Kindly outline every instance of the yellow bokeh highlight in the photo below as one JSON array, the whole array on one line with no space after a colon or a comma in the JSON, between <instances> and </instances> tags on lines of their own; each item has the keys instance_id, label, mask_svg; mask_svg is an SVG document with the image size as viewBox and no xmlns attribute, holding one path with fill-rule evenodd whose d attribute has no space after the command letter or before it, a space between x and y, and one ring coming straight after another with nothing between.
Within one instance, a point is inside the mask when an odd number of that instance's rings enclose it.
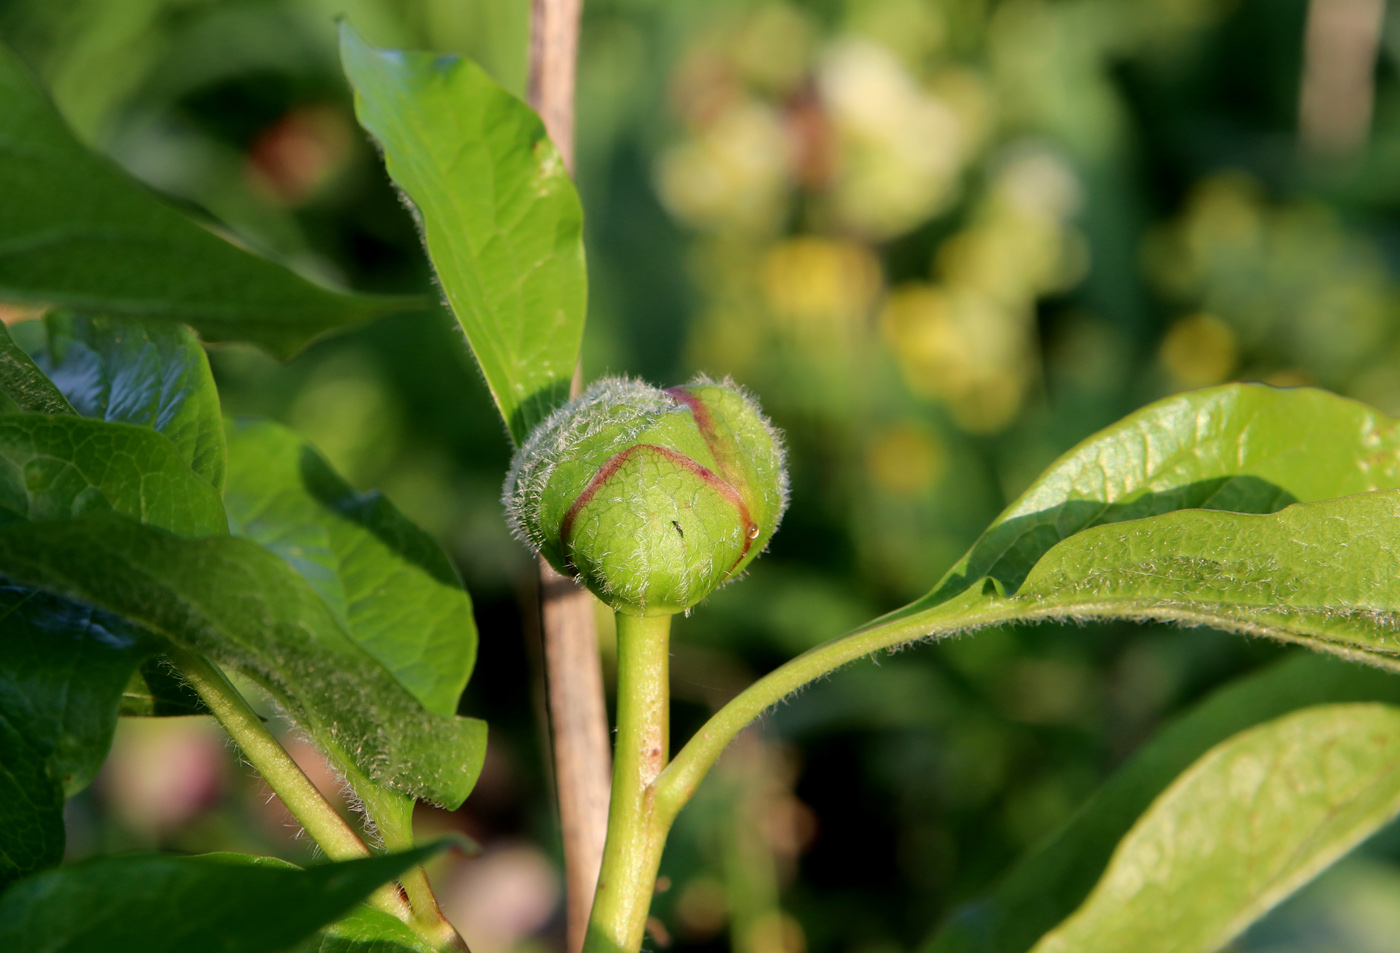
<instances>
[{"instance_id":1,"label":"yellow bokeh highlight","mask_svg":"<svg viewBox=\"0 0 1400 953\"><path fill-rule=\"evenodd\" d=\"M746 100L724 111L696 137L686 140L664 153L657 167L656 182L659 195L670 212L678 218L702 229L731 229L743 232L769 233L778 228L785 213L789 188L788 143L780 117L772 107L755 100Z\"/></svg>"},{"instance_id":2,"label":"yellow bokeh highlight","mask_svg":"<svg viewBox=\"0 0 1400 953\"><path fill-rule=\"evenodd\" d=\"M806 236L801 236L774 244L764 258L761 279L763 297L782 327L795 339L822 348L849 346L860 336L865 319L870 312L882 285L881 266L869 249L859 243Z\"/></svg>"},{"instance_id":3,"label":"yellow bokeh highlight","mask_svg":"<svg viewBox=\"0 0 1400 953\"><path fill-rule=\"evenodd\" d=\"M1229 379L1238 362L1238 350L1235 336L1231 328L1218 318L1208 313L1200 313L1183 319L1175 323L1162 341L1160 355L1164 365L1176 383L1188 388L1202 387L1217 384Z\"/></svg>"},{"instance_id":4,"label":"yellow bokeh highlight","mask_svg":"<svg viewBox=\"0 0 1400 953\"><path fill-rule=\"evenodd\" d=\"M1007 426L1019 411L1028 371L1027 340L1018 323L1004 320L1004 312L994 301L978 294L914 284L898 289L889 297L881 317L881 327L900 364L907 384L915 393L944 401L960 426L972 432L994 432Z\"/></svg>"},{"instance_id":5,"label":"yellow bokeh highlight","mask_svg":"<svg viewBox=\"0 0 1400 953\"><path fill-rule=\"evenodd\" d=\"M910 422L897 425L881 432L869 443L866 454L867 470L872 486L895 497L913 498L925 495L935 486L946 470L946 449L940 440L921 425Z\"/></svg>"}]
</instances>

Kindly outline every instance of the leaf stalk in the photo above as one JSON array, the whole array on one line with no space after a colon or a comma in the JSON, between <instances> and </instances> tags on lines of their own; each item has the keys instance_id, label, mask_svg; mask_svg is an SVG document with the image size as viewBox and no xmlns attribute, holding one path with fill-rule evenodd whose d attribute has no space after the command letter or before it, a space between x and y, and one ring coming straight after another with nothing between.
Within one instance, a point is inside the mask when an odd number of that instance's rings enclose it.
<instances>
[{"instance_id":1,"label":"leaf stalk","mask_svg":"<svg viewBox=\"0 0 1400 953\"><path fill-rule=\"evenodd\" d=\"M243 754L317 845L334 861L372 857L372 852L356 832L325 798L218 666L200 654L172 645L167 650L167 656L237 745ZM374 892L367 903L394 916L411 926L415 926L412 909L394 885L387 885Z\"/></svg>"}]
</instances>

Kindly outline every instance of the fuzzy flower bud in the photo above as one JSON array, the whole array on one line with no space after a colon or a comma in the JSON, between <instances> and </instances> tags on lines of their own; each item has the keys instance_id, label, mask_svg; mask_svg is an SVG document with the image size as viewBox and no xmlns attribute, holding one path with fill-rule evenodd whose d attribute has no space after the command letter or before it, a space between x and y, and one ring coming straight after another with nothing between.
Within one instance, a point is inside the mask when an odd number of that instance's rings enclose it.
<instances>
[{"instance_id":1,"label":"fuzzy flower bud","mask_svg":"<svg viewBox=\"0 0 1400 953\"><path fill-rule=\"evenodd\" d=\"M692 607L719 585L739 574L767 546L787 504L787 477L779 437L749 396L732 383L701 379L665 391L639 381L611 377L598 381L539 425L516 454L502 494L512 530L562 574L575 576L613 609L633 615L669 615Z\"/></svg>"}]
</instances>

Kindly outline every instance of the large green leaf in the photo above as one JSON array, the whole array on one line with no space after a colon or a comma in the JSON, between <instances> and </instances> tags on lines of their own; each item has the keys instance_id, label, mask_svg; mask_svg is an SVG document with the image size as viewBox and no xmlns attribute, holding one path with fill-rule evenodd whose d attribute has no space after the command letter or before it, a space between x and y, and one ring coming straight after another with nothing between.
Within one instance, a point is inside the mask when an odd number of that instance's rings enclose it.
<instances>
[{"instance_id":1,"label":"large green leaf","mask_svg":"<svg viewBox=\"0 0 1400 953\"><path fill-rule=\"evenodd\" d=\"M86 784L106 756L125 689L143 661L159 650L161 641L118 619L47 595L6 587L0 594L0 881L57 862L64 846L62 811L64 795ZM224 535L228 527L217 491L192 471L170 440L146 428L67 415L0 414L0 523L32 520L59 521L85 513L114 512L186 536Z\"/></svg>"},{"instance_id":2,"label":"large green leaf","mask_svg":"<svg viewBox=\"0 0 1400 953\"><path fill-rule=\"evenodd\" d=\"M912 608L937 604L987 576L1007 590L1014 590L1041 556L1060 541L1091 526L1147 517L1189 507L1266 514L1294 502L1311 502L1373 490L1400 488L1400 424L1364 404L1313 388L1283 389L1254 384L1233 384L1173 396L1146 407L1089 438L1060 458L999 516L938 586Z\"/></svg>"},{"instance_id":3,"label":"large green leaf","mask_svg":"<svg viewBox=\"0 0 1400 953\"><path fill-rule=\"evenodd\" d=\"M228 425L230 466L225 498L231 531L263 546L290 564L322 598L344 630L408 689L431 713L453 715L474 664L477 642L471 602L448 558L432 538L400 514L380 493L358 494L294 433L273 423L246 421Z\"/></svg>"},{"instance_id":4,"label":"large green leaf","mask_svg":"<svg viewBox=\"0 0 1400 953\"><path fill-rule=\"evenodd\" d=\"M100 511L113 511L184 536L200 536L227 533L227 522L218 492L193 472L169 439L147 428L65 415L0 414L0 523L17 520L51 520Z\"/></svg>"},{"instance_id":5,"label":"large green leaf","mask_svg":"<svg viewBox=\"0 0 1400 953\"><path fill-rule=\"evenodd\" d=\"M1246 926L1400 812L1400 709L1376 703L1313 707L1243 732L1213 748L1161 795L1122 841L1103 877L1080 909L1033 947L1033 953L1213 953L1239 934Z\"/></svg>"},{"instance_id":6,"label":"large green leaf","mask_svg":"<svg viewBox=\"0 0 1400 953\"><path fill-rule=\"evenodd\" d=\"M346 773L371 779L404 794L456 807L472 789L484 755L485 729L481 722L427 710L397 679L352 638L315 590L282 559L248 540L225 536L188 541L110 514L95 514L62 521L0 527L0 573L18 582L57 593L113 613L250 676L264 686Z\"/></svg>"},{"instance_id":7,"label":"large green leaf","mask_svg":"<svg viewBox=\"0 0 1400 953\"><path fill-rule=\"evenodd\" d=\"M186 953L197 950L224 953L274 953L285 950L352 908L378 887L439 848L435 846L414 851L299 869L277 861L263 862L241 855L132 855L87 861L37 875L16 884L0 898L0 949L38 953Z\"/></svg>"},{"instance_id":8,"label":"large green leaf","mask_svg":"<svg viewBox=\"0 0 1400 953\"><path fill-rule=\"evenodd\" d=\"M49 342L47 350L37 355L35 361L78 413L88 417L143 426L156 430L172 441L187 464L216 489L222 489L225 469L225 439L219 399L205 352L189 328L176 324L153 324L118 318L97 318L59 314L48 317Z\"/></svg>"},{"instance_id":9,"label":"large green leaf","mask_svg":"<svg viewBox=\"0 0 1400 953\"><path fill-rule=\"evenodd\" d=\"M74 409L54 384L43 373L28 354L14 342L4 324L0 321L0 403L5 405L1 412L28 412L48 414L75 414Z\"/></svg>"},{"instance_id":10,"label":"large green leaf","mask_svg":"<svg viewBox=\"0 0 1400 953\"><path fill-rule=\"evenodd\" d=\"M536 115L469 61L435 54L373 49L346 24L341 33L342 62L355 93L357 119L381 146L390 176L417 209L430 258L516 444L567 395L579 352L587 303L580 203L563 162Z\"/></svg>"},{"instance_id":11,"label":"large green leaf","mask_svg":"<svg viewBox=\"0 0 1400 953\"><path fill-rule=\"evenodd\" d=\"M680 803L738 729L770 705L843 664L908 642L968 632L985 626L1039 620L1138 619L1201 625L1292 642L1392 669L1400 668L1400 524L1399 455L1394 422L1360 405L1317 392L1235 385L1164 400L1089 440L1058 463L993 525L969 554L929 596L800 656L764 677L725 706L678 754L658 783L658 804Z\"/></svg>"},{"instance_id":12,"label":"large green leaf","mask_svg":"<svg viewBox=\"0 0 1400 953\"><path fill-rule=\"evenodd\" d=\"M64 847L63 805L65 797L84 787L100 767L110 746L123 688L136 666L158 649L158 641L117 619L45 594L0 585L0 889L13 878L60 862Z\"/></svg>"},{"instance_id":13,"label":"large green leaf","mask_svg":"<svg viewBox=\"0 0 1400 953\"><path fill-rule=\"evenodd\" d=\"M0 44L0 197L0 300L56 305L88 311L189 323L207 339L252 341L285 358L326 332L381 314L423 304L417 299L366 297L326 289L228 242L186 217L75 140L33 75L12 51Z\"/></svg>"},{"instance_id":14,"label":"large green leaf","mask_svg":"<svg viewBox=\"0 0 1400 953\"><path fill-rule=\"evenodd\" d=\"M1400 678L1378 669L1353 665L1327 656L1304 653L1292 656L1266 670L1230 684L1156 734L1081 808L1067 825L1018 864L991 894L958 910L924 947L925 953L1026 953L1042 935L1078 908L1102 874L1116 846L1155 798L1206 751L1244 730L1302 708L1326 703L1372 701L1400 704Z\"/></svg>"}]
</instances>

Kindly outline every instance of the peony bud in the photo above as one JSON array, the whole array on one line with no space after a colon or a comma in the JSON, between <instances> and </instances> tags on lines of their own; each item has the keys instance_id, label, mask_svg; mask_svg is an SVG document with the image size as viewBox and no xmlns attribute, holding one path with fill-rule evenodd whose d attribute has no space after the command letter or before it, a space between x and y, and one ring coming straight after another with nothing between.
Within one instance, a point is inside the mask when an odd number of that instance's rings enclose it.
<instances>
[{"instance_id":1,"label":"peony bud","mask_svg":"<svg viewBox=\"0 0 1400 953\"><path fill-rule=\"evenodd\" d=\"M639 381L611 377L598 381L539 425L515 456L503 494L512 530L560 572L579 579L613 609L633 615L667 615L690 608L718 586L739 574L767 546L787 504L787 479L779 437L749 396L728 381L717 383L705 378L665 391Z\"/></svg>"}]
</instances>

